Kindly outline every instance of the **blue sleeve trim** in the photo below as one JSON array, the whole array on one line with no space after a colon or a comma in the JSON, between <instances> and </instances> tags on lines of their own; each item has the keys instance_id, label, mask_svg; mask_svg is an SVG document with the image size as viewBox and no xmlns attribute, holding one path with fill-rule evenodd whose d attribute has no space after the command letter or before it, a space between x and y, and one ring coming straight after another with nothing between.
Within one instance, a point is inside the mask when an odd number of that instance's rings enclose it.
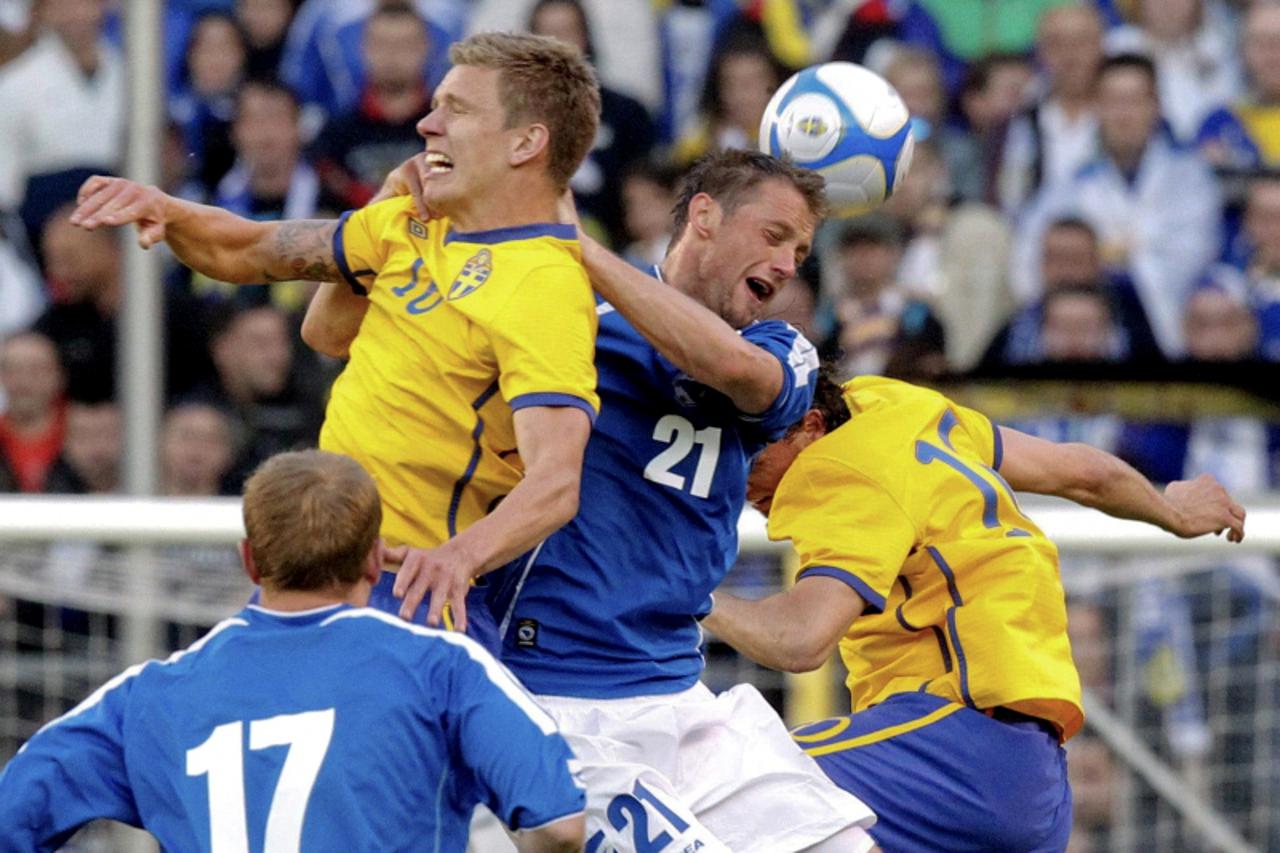
<instances>
[{"instance_id":1,"label":"blue sleeve trim","mask_svg":"<svg viewBox=\"0 0 1280 853\"><path fill-rule=\"evenodd\" d=\"M347 221L355 211L346 211L339 217L332 241L332 248L334 257L339 270L353 292L361 296L368 296L369 290L357 280L356 275L350 268L346 255L343 237L344 229ZM361 270L359 274L364 275L371 274L373 270Z\"/></svg>"},{"instance_id":2,"label":"blue sleeve trim","mask_svg":"<svg viewBox=\"0 0 1280 853\"><path fill-rule=\"evenodd\" d=\"M535 392L520 395L511 400L509 405L513 412L526 407L570 407L580 409L586 413L594 426L598 412L587 400L567 393L547 392Z\"/></svg>"},{"instance_id":3,"label":"blue sleeve trim","mask_svg":"<svg viewBox=\"0 0 1280 853\"><path fill-rule=\"evenodd\" d=\"M1000 469L1003 457L1003 442L999 425L991 421L993 436L993 460L992 467L997 470Z\"/></svg>"},{"instance_id":4,"label":"blue sleeve trim","mask_svg":"<svg viewBox=\"0 0 1280 853\"><path fill-rule=\"evenodd\" d=\"M863 598L867 605L865 612L872 613L879 613L884 611L886 602L885 597L877 593L864 581L847 570L829 566L816 565L803 569L797 577L818 576L832 578L848 585Z\"/></svg>"}]
</instances>

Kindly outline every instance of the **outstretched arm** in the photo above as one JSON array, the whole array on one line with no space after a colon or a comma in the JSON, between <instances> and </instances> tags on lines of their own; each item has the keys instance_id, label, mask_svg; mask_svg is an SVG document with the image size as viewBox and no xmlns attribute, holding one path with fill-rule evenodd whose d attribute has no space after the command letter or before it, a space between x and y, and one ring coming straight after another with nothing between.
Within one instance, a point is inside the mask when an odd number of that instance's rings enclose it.
<instances>
[{"instance_id":1,"label":"outstretched arm","mask_svg":"<svg viewBox=\"0 0 1280 853\"><path fill-rule=\"evenodd\" d=\"M1015 490L1062 497L1117 517L1147 522L1183 538L1193 538L1209 533L1219 534L1226 530L1228 541L1239 542L1244 538L1245 509L1233 500L1222 485L1207 473L1192 480L1170 483L1162 494L1136 470L1115 456L1085 444L1051 442L1005 427L998 427L1004 451L999 471Z\"/></svg>"},{"instance_id":2,"label":"outstretched arm","mask_svg":"<svg viewBox=\"0 0 1280 853\"><path fill-rule=\"evenodd\" d=\"M847 584L825 576L807 576L799 579L791 589L757 600L750 600L716 592L712 612L701 622L705 627L736 650L760 665L787 672L807 672L818 668L830 658L838 642L866 606L864 599Z\"/></svg>"},{"instance_id":3,"label":"outstretched arm","mask_svg":"<svg viewBox=\"0 0 1280 853\"><path fill-rule=\"evenodd\" d=\"M89 229L136 224L140 246L147 249L161 241L167 242L181 262L199 272L222 281L243 284L296 280L343 282L332 248L337 221L255 222L215 207L191 203L126 179L93 176L82 185L71 223Z\"/></svg>"},{"instance_id":4,"label":"outstretched arm","mask_svg":"<svg viewBox=\"0 0 1280 853\"><path fill-rule=\"evenodd\" d=\"M672 287L664 286L582 233L583 261L595 290L616 309L662 354L691 378L728 396L738 410L748 414L764 413L776 399L784 384L783 367L772 354L746 340L716 313Z\"/></svg>"}]
</instances>

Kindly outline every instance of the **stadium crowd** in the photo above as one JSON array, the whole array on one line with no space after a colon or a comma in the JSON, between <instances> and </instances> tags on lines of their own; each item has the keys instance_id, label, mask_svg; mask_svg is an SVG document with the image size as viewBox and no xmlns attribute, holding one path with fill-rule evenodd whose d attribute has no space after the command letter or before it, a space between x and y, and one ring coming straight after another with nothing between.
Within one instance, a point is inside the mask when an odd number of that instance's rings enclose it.
<instances>
[{"instance_id":1,"label":"stadium crowd","mask_svg":"<svg viewBox=\"0 0 1280 853\"><path fill-rule=\"evenodd\" d=\"M602 126L594 148L571 182L588 229L641 267L665 253L675 181L684 166L710 148L750 146L766 103L791 66L832 57L866 63L895 84L912 113L917 143L913 170L890 203L873 215L831 224L779 310L848 375L874 373L927 379L976 371L989 378L1067 363L1141 372L1186 362L1280 361L1280 146L1280 6L1203 0L1085 3L1037 0L985 17L965 11L981 2L744 3L608 4L562 0L375 0L344 4L328 0L172 0L166 7L167 124L162 169L164 189L257 219L324 217L366 204L391 168L422 147L415 127L446 67L447 45L476 27L528 28L577 43L596 64L604 81ZM120 444L115 389L115 320L124 283L116 238L69 227L66 206L86 174L122 168L126 96L119 10L108 0L36 0L10 5L0 48L0 302L1 488L10 491L111 492L117 487L107 455ZM239 291L171 263L166 284L168 434L176 445L194 423L208 452L199 477L164 473L169 494L235 493L253 466L278 450L314 442L327 385L339 367L298 345L296 331L312 285L301 281ZM1120 430L1108 444L1141 461L1186 459L1196 435L1173 435L1153 454L1150 430ZM1256 451L1252 488L1276 485L1276 432L1252 422L1236 425ZM1174 463L1143 470L1164 481L1188 473ZM89 460L75 438L92 432L99 458ZM76 429L94 418L106 429Z\"/></svg>"},{"instance_id":2,"label":"stadium crowd","mask_svg":"<svg viewBox=\"0 0 1280 853\"><path fill-rule=\"evenodd\" d=\"M585 229L645 270L666 253L677 178L698 155L722 147L751 147L767 100L793 68L832 58L861 62L885 75L909 106L916 136L915 165L893 198L877 213L823 227L815 256L777 302L781 316L806 333L843 375L880 374L928 381L957 376L1191 376L1206 363L1273 372L1280 355L1280 7L1262 0L1029 0L1016 4L963 0L682 0L169 0L166 6L164 190L259 220L327 218L369 202L389 170L423 147L415 127L447 68L447 45L478 29L528 29L577 43L603 79L602 120L594 148L572 181ZM116 388L115 325L124 286L118 235L73 228L66 220L78 186L88 174L122 171L127 98L120 9L110 0L35 0L4 5L0 19L0 492L109 494L119 490L123 432ZM314 284L300 281L239 289L200 276L172 261L165 280L166 401L161 453L162 489L168 496L239 494L245 477L269 455L316 441L328 385L342 366L303 347L297 331ZM1117 453L1159 482L1211 472L1236 493L1280 488L1280 424L1237 413L1133 419L1083 406L1016 421L1021 430L1056 440L1082 440ZM1171 646L1189 670L1196 654L1162 638L1200 618L1180 595L1155 582L1144 591L1151 649ZM1107 640L1106 597L1076 590L1071 617L1078 658ZM1194 709L1168 724L1175 754L1203 754L1209 734ZM1239 570L1232 594L1249 607L1268 596L1268 566ZM1255 661L1259 640L1253 636L1221 651L1232 665ZM1085 686L1104 688L1111 676L1081 663Z\"/></svg>"}]
</instances>

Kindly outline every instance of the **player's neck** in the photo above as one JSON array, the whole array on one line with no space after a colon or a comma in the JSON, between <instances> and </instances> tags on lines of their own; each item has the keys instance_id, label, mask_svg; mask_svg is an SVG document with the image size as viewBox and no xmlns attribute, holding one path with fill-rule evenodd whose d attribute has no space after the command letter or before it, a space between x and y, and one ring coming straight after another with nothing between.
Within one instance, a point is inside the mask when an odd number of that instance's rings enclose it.
<instances>
[{"instance_id":1,"label":"player's neck","mask_svg":"<svg viewBox=\"0 0 1280 853\"><path fill-rule=\"evenodd\" d=\"M360 583L345 592L341 590L270 590L263 587L260 598L260 606L269 610L291 613L318 609L340 604L349 604L353 606L362 606L367 602L368 588L363 589L363 599L360 595Z\"/></svg>"},{"instance_id":2,"label":"player's neck","mask_svg":"<svg viewBox=\"0 0 1280 853\"><path fill-rule=\"evenodd\" d=\"M533 224L557 222L557 195L542 186L532 186L527 182L512 179L500 191L486 197L482 200L459 205L459 209L448 213L454 230L465 232L475 232L518 227Z\"/></svg>"},{"instance_id":3,"label":"player's neck","mask_svg":"<svg viewBox=\"0 0 1280 853\"><path fill-rule=\"evenodd\" d=\"M675 246L659 265L660 279L684 294L700 302L703 301L695 286L699 279L699 259L691 252L686 250L687 241Z\"/></svg>"}]
</instances>

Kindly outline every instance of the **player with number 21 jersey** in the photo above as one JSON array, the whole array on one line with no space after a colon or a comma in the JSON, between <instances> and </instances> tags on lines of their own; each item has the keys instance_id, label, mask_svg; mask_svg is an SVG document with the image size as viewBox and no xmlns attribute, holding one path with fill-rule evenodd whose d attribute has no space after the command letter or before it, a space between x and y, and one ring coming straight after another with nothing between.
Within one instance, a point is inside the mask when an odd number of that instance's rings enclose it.
<instances>
[{"instance_id":1,"label":"player with number 21 jersey","mask_svg":"<svg viewBox=\"0 0 1280 853\"><path fill-rule=\"evenodd\" d=\"M743 337L774 355L783 366L783 387L770 409L758 415L744 415L724 396L688 378L657 351L610 304L601 301L596 360L602 409L585 453L580 514L528 557L508 568L502 590L494 598L494 615L504 636L502 659L534 694L610 698L675 693L696 684L702 672L701 632L695 617L710 610L710 595L737 558L737 521L744 501L747 470L753 455L805 412L813 397L809 379L818 362L814 347L792 327L778 320L760 321L742 330Z\"/></svg>"}]
</instances>

